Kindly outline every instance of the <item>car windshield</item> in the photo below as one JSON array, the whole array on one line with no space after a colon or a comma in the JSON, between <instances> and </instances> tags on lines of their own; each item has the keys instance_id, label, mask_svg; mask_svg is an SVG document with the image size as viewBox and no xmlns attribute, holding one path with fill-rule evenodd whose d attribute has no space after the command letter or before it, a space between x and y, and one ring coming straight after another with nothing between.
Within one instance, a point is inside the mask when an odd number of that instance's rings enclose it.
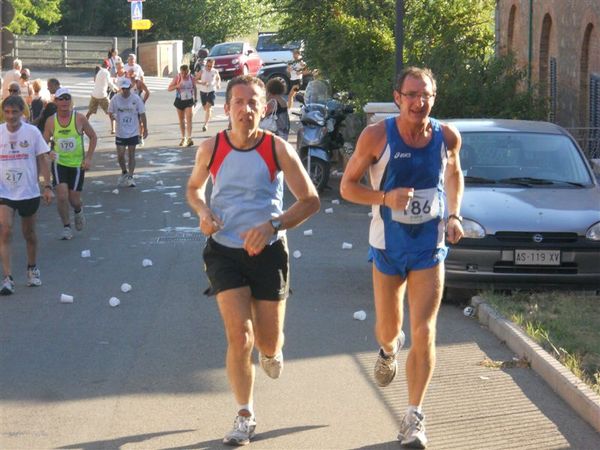
<instances>
[{"instance_id":1,"label":"car windshield","mask_svg":"<svg viewBox=\"0 0 600 450\"><path fill-rule=\"evenodd\" d=\"M323 105L327 103L327 101L331 99L330 90L329 84L321 80L314 80L309 82L305 92L305 103L308 104L314 103L323 104Z\"/></svg>"},{"instance_id":2,"label":"car windshield","mask_svg":"<svg viewBox=\"0 0 600 450\"><path fill-rule=\"evenodd\" d=\"M213 47L209 53L209 57L213 57L231 55L241 54L243 49L243 43L224 43L222 44L218 44Z\"/></svg>"},{"instance_id":3,"label":"car windshield","mask_svg":"<svg viewBox=\"0 0 600 450\"><path fill-rule=\"evenodd\" d=\"M286 43L281 43L277 41L277 35L260 35L258 38L257 45L256 47L258 51L277 51L292 50L300 47L300 43L295 41L290 42Z\"/></svg>"},{"instance_id":4,"label":"car windshield","mask_svg":"<svg viewBox=\"0 0 600 450\"><path fill-rule=\"evenodd\" d=\"M467 184L505 184L521 186L585 186L593 183L589 172L584 164L583 157L569 137L563 135L536 133L472 132L463 132L460 156L463 173Z\"/></svg>"}]
</instances>

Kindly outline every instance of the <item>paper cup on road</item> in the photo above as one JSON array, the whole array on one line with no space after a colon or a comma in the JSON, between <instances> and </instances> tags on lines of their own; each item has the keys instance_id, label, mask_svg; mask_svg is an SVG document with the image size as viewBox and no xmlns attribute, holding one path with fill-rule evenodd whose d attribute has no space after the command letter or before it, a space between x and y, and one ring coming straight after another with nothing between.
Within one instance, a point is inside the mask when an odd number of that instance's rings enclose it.
<instances>
[{"instance_id":1,"label":"paper cup on road","mask_svg":"<svg viewBox=\"0 0 600 450\"><path fill-rule=\"evenodd\" d=\"M115 189L111 192L116 195L120 194L119 193L119 190L117 189Z\"/></svg>"},{"instance_id":2,"label":"paper cup on road","mask_svg":"<svg viewBox=\"0 0 600 450\"><path fill-rule=\"evenodd\" d=\"M62 293L60 297L60 302L63 303L73 303L74 299L74 297L70 295Z\"/></svg>"},{"instance_id":3,"label":"paper cup on road","mask_svg":"<svg viewBox=\"0 0 600 450\"><path fill-rule=\"evenodd\" d=\"M334 199L330 202L333 204L338 205L340 204L340 200L338 199Z\"/></svg>"},{"instance_id":4,"label":"paper cup on road","mask_svg":"<svg viewBox=\"0 0 600 450\"><path fill-rule=\"evenodd\" d=\"M473 307L469 306L468 306L464 308L463 313L466 317L470 317L474 315L475 312Z\"/></svg>"},{"instance_id":5,"label":"paper cup on road","mask_svg":"<svg viewBox=\"0 0 600 450\"><path fill-rule=\"evenodd\" d=\"M190 212L186 212L181 215L186 218L190 218L191 217L191 213Z\"/></svg>"},{"instance_id":6,"label":"paper cup on road","mask_svg":"<svg viewBox=\"0 0 600 450\"><path fill-rule=\"evenodd\" d=\"M142 264L143 267L148 267L153 265L153 264L152 260L148 259L143 259Z\"/></svg>"},{"instance_id":7,"label":"paper cup on road","mask_svg":"<svg viewBox=\"0 0 600 450\"><path fill-rule=\"evenodd\" d=\"M111 297L109 300L109 305L112 307L116 307L120 305L120 300L116 297Z\"/></svg>"},{"instance_id":8,"label":"paper cup on road","mask_svg":"<svg viewBox=\"0 0 600 450\"><path fill-rule=\"evenodd\" d=\"M164 184L162 180L158 180L156 183L156 185L163 186L161 185L165 185Z\"/></svg>"},{"instance_id":9,"label":"paper cup on road","mask_svg":"<svg viewBox=\"0 0 600 450\"><path fill-rule=\"evenodd\" d=\"M81 253L81 257L84 258L89 258L91 255L91 251L89 250L82 250Z\"/></svg>"},{"instance_id":10,"label":"paper cup on road","mask_svg":"<svg viewBox=\"0 0 600 450\"><path fill-rule=\"evenodd\" d=\"M123 283L121 286L121 291L125 293L131 291L132 287L131 285L127 283Z\"/></svg>"},{"instance_id":11,"label":"paper cup on road","mask_svg":"<svg viewBox=\"0 0 600 450\"><path fill-rule=\"evenodd\" d=\"M306 230L302 233L306 236L312 236L313 234L313 230L311 229L307 229L309 230Z\"/></svg>"},{"instance_id":12,"label":"paper cup on road","mask_svg":"<svg viewBox=\"0 0 600 450\"><path fill-rule=\"evenodd\" d=\"M342 249L352 249L353 247L353 245L351 243L343 242L342 247Z\"/></svg>"},{"instance_id":13,"label":"paper cup on road","mask_svg":"<svg viewBox=\"0 0 600 450\"><path fill-rule=\"evenodd\" d=\"M361 310L354 312L353 317L355 320L364 321L366 318L366 313L364 310Z\"/></svg>"},{"instance_id":14,"label":"paper cup on road","mask_svg":"<svg viewBox=\"0 0 600 450\"><path fill-rule=\"evenodd\" d=\"M293 257L297 259L301 257L302 255L300 251L299 250L295 250L293 253Z\"/></svg>"},{"instance_id":15,"label":"paper cup on road","mask_svg":"<svg viewBox=\"0 0 600 450\"><path fill-rule=\"evenodd\" d=\"M333 212L333 208L327 208L323 211L327 214L332 214Z\"/></svg>"}]
</instances>

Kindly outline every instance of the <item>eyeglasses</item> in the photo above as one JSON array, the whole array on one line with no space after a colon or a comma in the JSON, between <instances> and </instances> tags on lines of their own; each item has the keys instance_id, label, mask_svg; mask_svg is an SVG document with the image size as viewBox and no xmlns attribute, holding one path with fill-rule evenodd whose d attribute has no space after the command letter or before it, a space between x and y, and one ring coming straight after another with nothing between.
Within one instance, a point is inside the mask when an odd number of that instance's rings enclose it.
<instances>
[{"instance_id":1,"label":"eyeglasses","mask_svg":"<svg viewBox=\"0 0 600 450\"><path fill-rule=\"evenodd\" d=\"M427 94L425 93L421 94L414 92L407 92L409 93L400 92L400 94L406 97L412 101L417 100L415 99L419 98L425 102L427 102L431 99L435 97L435 94Z\"/></svg>"},{"instance_id":2,"label":"eyeglasses","mask_svg":"<svg viewBox=\"0 0 600 450\"><path fill-rule=\"evenodd\" d=\"M8 92L17 93L21 92L20 91L19 89L8 89Z\"/></svg>"},{"instance_id":3,"label":"eyeglasses","mask_svg":"<svg viewBox=\"0 0 600 450\"><path fill-rule=\"evenodd\" d=\"M56 100L62 100L69 101L71 100L71 96L69 95L64 95L56 98L58 99Z\"/></svg>"}]
</instances>

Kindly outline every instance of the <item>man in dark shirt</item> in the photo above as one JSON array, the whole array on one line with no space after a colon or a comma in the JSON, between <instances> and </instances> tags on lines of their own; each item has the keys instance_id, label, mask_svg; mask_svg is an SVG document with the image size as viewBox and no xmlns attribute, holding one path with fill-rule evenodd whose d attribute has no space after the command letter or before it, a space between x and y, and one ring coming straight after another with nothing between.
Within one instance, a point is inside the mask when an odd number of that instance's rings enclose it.
<instances>
[{"instance_id":1,"label":"man in dark shirt","mask_svg":"<svg viewBox=\"0 0 600 450\"><path fill-rule=\"evenodd\" d=\"M43 134L46 121L49 117L56 113L57 109L56 105L54 102L54 96L56 92L60 87L60 82L55 78L50 78L47 82L47 87L49 91L52 95L52 101L48 102L45 108L41 111L40 119L37 126Z\"/></svg>"}]
</instances>

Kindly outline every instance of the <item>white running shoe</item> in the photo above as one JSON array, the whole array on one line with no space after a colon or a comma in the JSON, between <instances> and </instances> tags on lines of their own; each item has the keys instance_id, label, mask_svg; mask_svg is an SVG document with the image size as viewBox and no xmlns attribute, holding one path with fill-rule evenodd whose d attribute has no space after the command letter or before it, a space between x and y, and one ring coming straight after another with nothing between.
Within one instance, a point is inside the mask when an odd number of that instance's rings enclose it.
<instances>
[{"instance_id":1,"label":"white running shoe","mask_svg":"<svg viewBox=\"0 0 600 450\"><path fill-rule=\"evenodd\" d=\"M140 137L139 142L139 147L144 147L145 144L144 139L145 138Z\"/></svg>"},{"instance_id":2,"label":"white running shoe","mask_svg":"<svg viewBox=\"0 0 600 450\"><path fill-rule=\"evenodd\" d=\"M31 268L27 268L27 285L31 287L35 287L43 285L42 284L40 277L40 272L39 268L35 267Z\"/></svg>"},{"instance_id":3,"label":"white running shoe","mask_svg":"<svg viewBox=\"0 0 600 450\"><path fill-rule=\"evenodd\" d=\"M270 358L260 353L259 354L259 359L260 365L264 371L270 378L275 379L279 378L283 370L284 361L282 352L281 351L274 356Z\"/></svg>"},{"instance_id":4,"label":"white running shoe","mask_svg":"<svg viewBox=\"0 0 600 450\"><path fill-rule=\"evenodd\" d=\"M130 175L127 180L127 186L130 187L135 187L136 185L136 184L132 175Z\"/></svg>"},{"instance_id":5,"label":"white running shoe","mask_svg":"<svg viewBox=\"0 0 600 450\"><path fill-rule=\"evenodd\" d=\"M118 180L118 185L121 186L125 186L127 182L129 175L126 173L125 173L121 175L120 176Z\"/></svg>"},{"instance_id":6,"label":"white running shoe","mask_svg":"<svg viewBox=\"0 0 600 450\"><path fill-rule=\"evenodd\" d=\"M397 348L394 355L388 356L385 355L382 348L380 348L374 370L374 376L376 383L379 387L383 387L387 386L392 382L396 375L397 369L397 361L396 357L400 350L403 346L405 341L405 336L403 331L401 329L397 342Z\"/></svg>"},{"instance_id":7,"label":"white running shoe","mask_svg":"<svg viewBox=\"0 0 600 450\"><path fill-rule=\"evenodd\" d=\"M86 223L86 219L83 212L82 208L79 212L74 214L74 219L75 227L77 231L81 231L84 227Z\"/></svg>"},{"instance_id":8,"label":"white running shoe","mask_svg":"<svg viewBox=\"0 0 600 450\"><path fill-rule=\"evenodd\" d=\"M225 435L222 443L233 446L243 446L249 444L255 433L256 423L254 416L243 416L239 415L235 418L232 430Z\"/></svg>"},{"instance_id":9,"label":"white running shoe","mask_svg":"<svg viewBox=\"0 0 600 450\"><path fill-rule=\"evenodd\" d=\"M426 448L428 440L425 433L425 422L424 415L415 412L412 414L404 416L400 425L400 431L399 429L398 439L403 447L422 449Z\"/></svg>"},{"instance_id":10,"label":"white running shoe","mask_svg":"<svg viewBox=\"0 0 600 450\"><path fill-rule=\"evenodd\" d=\"M0 295L4 296L13 294L15 291L15 285L14 281L11 276L6 276L3 281L0 290Z\"/></svg>"},{"instance_id":11,"label":"white running shoe","mask_svg":"<svg viewBox=\"0 0 600 450\"><path fill-rule=\"evenodd\" d=\"M70 226L63 226L63 229L61 235L61 239L64 240L69 240L73 238L73 234L72 230Z\"/></svg>"}]
</instances>

